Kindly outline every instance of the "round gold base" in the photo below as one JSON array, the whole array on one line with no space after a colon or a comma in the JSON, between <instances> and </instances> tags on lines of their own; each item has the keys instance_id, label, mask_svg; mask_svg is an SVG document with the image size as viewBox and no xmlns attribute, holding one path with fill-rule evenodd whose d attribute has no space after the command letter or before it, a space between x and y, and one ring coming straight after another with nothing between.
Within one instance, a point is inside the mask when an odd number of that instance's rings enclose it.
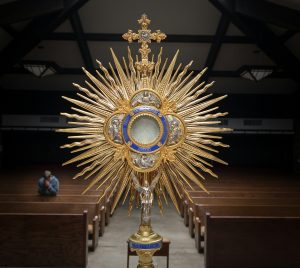
<instances>
[{"instance_id":1,"label":"round gold base","mask_svg":"<svg viewBox=\"0 0 300 268\"><path fill-rule=\"evenodd\" d=\"M130 250L132 251L136 251L138 256L139 256L139 263L137 267L138 268L154 268L152 260L152 257L155 252L161 248L162 244L162 236L152 231L151 225L140 225L138 232L132 235L129 239Z\"/></svg>"}]
</instances>

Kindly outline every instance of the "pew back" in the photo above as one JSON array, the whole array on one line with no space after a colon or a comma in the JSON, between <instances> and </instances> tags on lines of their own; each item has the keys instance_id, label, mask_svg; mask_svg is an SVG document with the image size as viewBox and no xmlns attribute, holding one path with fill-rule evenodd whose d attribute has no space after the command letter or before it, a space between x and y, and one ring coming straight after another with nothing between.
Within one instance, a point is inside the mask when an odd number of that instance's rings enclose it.
<instances>
[{"instance_id":1,"label":"pew back","mask_svg":"<svg viewBox=\"0 0 300 268\"><path fill-rule=\"evenodd\" d=\"M30 195L38 194L38 190L36 186L34 187L14 187L12 184L10 187L4 188L0 188L0 194L32 194ZM83 187L74 187L70 188L69 187L65 188L60 188L59 191L59 195L81 195L85 188ZM94 189L87 191L86 195L99 195L103 193L103 190L92 190Z\"/></svg>"},{"instance_id":2,"label":"pew back","mask_svg":"<svg viewBox=\"0 0 300 268\"><path fill-rule=\"evenodd\" d=\"M199 217L201 223L205 225L205 215L208 213L213 216L267 216L265 217L272 216L300 216L300 205L291 206L287 205L232 205L234 204L228 205L221 205L223 204L215 205L201 205L197 204L195 208L195 213L196 217Z\"/></svg>"},{"instance_id":3,"label":"pew back","mask_svg":"<svg viewBox=\"0 0 300 268\"><path fill-rule=\"evenodd\" d=\"M72 267L86 267L87 263L87 252L88 248L87 243L88 234L87 221L87 213L85 212L82 214L29 214L24 213L16 214L10 213L4 214L0 213L0 266L12 266L16 267L23 266L49 266Z\"/></svg>"},{"instance_id":4,"label":"pew back","mask_svg":"<svg viewBox=\"0 0 300 268\"><path fill-rule=\"evenodd\" d=\"M65 213L72 214L76 214L81 213L86 210L87 212L88 223L92 223L94 217L99 215L99 203L65 203L53 202L49 203L45 202L2 202L0 205L0 213L36 213L40 214L45 213L52 214L56 214L60 213L65 214Z\"/></svg>"},{"instance_id":5,"label":"pew back","mask_svg":"<svg viewBox=\"0 0 300 268\"><path fill-rule=\"evenodd\" d=\"M238 204L245 205L249 204L254 205L283 205L281 204L290 205L300 205L300 198L262 198L247 198L225 197L220 197L216 198L212 197L196 197L192 199L194 204L224 204L228 205L233 204L231 205Z\"/></svg>"},{"instance_id":6,"label":"pew back","mask_svg":"<svg viewBox=\"0 0 300 268\"><path fill-rule=\"evenodd\" d=\"M207 213L206 220L205 245L205 260L206 268L237 268L270 267L274 268L295 267L300 267L299 241L300 237L300 217L251 217L229 216L212 216Z\"/></svg>"},{"instance_id":7,"label":"pew back","mask_svg":"<svg viewBox=\"0 0 300 268\"><path fill-rule=\"evenodd\" d=\"M274 191L276 192L264 190L266 191L240 191L240 192L228 190L226 191L212 191L208 194L204 192L196 191L190 191L189 193L191 197L191 198L200 197L217 197L215 198L222 197L227 197L246 198L287 198L285 197L292 198L300 198L300 191L298 192L292 192Z\"/></svg>"},{"instance_id":8,"label":"pew back","mask_svg":"<svg viewBox=\"0 0 300 268\"><path fill-rule=\"evenodd\" d=\"M66 202L64 203L71 202L98 202L99 198L99 196L95 195L68 195L48 196L43 196L35 194L31 195L31 194L24 195L26 194L15 194L1 195L0 193L0 202ZM102 199L100 203L105 202Z\"/></svg>"}]
</instances>

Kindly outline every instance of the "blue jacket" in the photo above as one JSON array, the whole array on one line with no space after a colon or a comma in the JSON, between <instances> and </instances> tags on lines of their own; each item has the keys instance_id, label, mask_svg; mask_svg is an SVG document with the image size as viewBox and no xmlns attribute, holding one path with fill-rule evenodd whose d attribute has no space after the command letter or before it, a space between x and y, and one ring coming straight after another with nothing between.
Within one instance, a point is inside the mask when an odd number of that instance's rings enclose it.
<instances>
[{"instance_id":1,"label":"blue jacket","mask_svg":"<svg viewBox=\"0 0 300 268\"><path fill-rule=\"evenodd\" d=\"M57 195L59 188L59 183L58 179L54 176L51 176L50 179L49 183L50 183L48 188L46 188L44 184L45 178L43 177L40 178L38 184L38 190L39 194L44 195L53 196Z\"/></svg>"}]
</instances>

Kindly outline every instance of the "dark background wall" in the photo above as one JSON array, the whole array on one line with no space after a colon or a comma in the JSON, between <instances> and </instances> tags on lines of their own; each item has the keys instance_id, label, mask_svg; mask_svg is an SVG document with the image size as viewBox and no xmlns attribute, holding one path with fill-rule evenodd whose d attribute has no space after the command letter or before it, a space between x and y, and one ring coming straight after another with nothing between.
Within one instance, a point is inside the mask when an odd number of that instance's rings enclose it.
<instances>
[{"instance_id":1,"label":"dark background wall","mask_svg":"<svg viewBox=\"0 0 300 268\"><path fill-rule=\"evenodd\" d=\"M230 94L227 98L218 103L220 110L229 112L229 117L238 118L251 118L255 117L262 118L293 118L295 115L298 108L297 105L297 100L294 95L285 95L245 94ZM76 97L76 91L59 91L15 90L2 90L0 103L1 105L1 110L3 114L58 114L63 111L69 110L69 103L62 99L61 96ZM214 96L218 96L221 94L214 94Z\"/></svg>"},{"instance_id":2,"label":"dark background wall","mask_svg":"<svg viewBox=\"0 0 300 268\"><path fill-rule=\"evenodd\" d=\"M299 22L293 18L300 18L300 2L293 0L252 1L222 0L190 1L188 6L185 1L173 0L171 5L166 1L128 1L88 0L56 1L32 1L10 0L0 2L0 86L1 96L0 100L1 120L5 121L5 116L14 115L18 124L12 128L1 122L0 139L0 166L5 167L23 164L46 163L60 163L70 156L69 152L59 149L60 145L68 142L65 135L54 132L54 124L48 126L41 118L55 119L60 112L70 112L70 105L61 99L61 95L72 97L76 95L75 91L64 91L72 88L72 81L83 85L86 78L81 71L82 66L93 73L98 66L95 59L99 59L107 68L111 59L109 47L113 48L118 56L126 56L127 43L121 36L131 28L135 33L140 27L136 21L144 11L151 20L150 30L160 29L167 34L167 38L160 44L151 44L152 53L157 56L159 46L163 47L163 58L171 58L177 49L181 50L178 61L184 65L193 59L195 64L191 67L196 73L205 67L209 67L202 79L208 81L217 81L211 92L230 94L228 98L219 103L220 111L229 111L228 119L222 120L222 125L235 128L233 134L224 134L223 140L232 147L227 150L220 147L220 156L233 165L260 166L300 171L300 127L298 113L300 74L300 41ZM36 121L33 127L26 123L26 115L33 115ZM130 44L133 56L138 53L138 43ZM36 72L42 67L49 72ZM231 126L230 122L235 122L238 127Z\"/></svg>"},{"instance_id":3,"label":"dark background wall","mask_svg":"<svg viewBox=\"0 0 300 268\"><path fill-rule=\"evenodd\" d=\"M272 167L278 169L283 169L291 171L293 166L294 140L294 134L277 134L253 132L246 134L238 131L231 134L223 134L223 142L232 146L228 149L220 148L220 157L227 161L232 165L247 166ZM50 163L61 163L70 157L69 151L65 149L61 149L58 147L68 142L67 135L61 133L57 133L52 130L43 130L42 128L38 130L2 130L3 158L3 167L10 167L16 165ZM294 118L296 102L292 95L265 95L231 94L228 98L219 103L220 111L228 111L230 118ZM70 111L70 106L60 97L64 95L75 98L76 92L72 91L41 91L3 90L4 96L1 100L1 110L2 114L6 114L59 115L60 112Z\"/></svg>"}]
</instances>

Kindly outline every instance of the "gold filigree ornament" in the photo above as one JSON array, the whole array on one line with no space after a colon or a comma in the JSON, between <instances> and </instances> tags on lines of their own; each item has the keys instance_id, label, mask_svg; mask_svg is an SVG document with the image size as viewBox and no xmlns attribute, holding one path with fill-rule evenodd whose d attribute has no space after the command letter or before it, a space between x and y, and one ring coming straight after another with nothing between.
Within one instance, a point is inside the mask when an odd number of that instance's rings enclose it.
<instances>
[{"instance_id":1,"label":"gold filigree ornament","mask_svg":"<svg viewBox=\"0 0 300 268\"><path fill-rule=\"evenodd\" d=\"M84 87L74 84L79 91L78 95L79 100L66 97L62 97L76 106L71 108L75 113L61 113L69 119L70 128L61 129L57 131L71 134L68 138L75 141L65 145L60 148L70 148L77 155L63 165L75 163L83 169L74 178L82 177L85 179L92 178L91 182L84 191L83 194L92 189L105 186L103 195L112 195L117 189L117 193L112 208L112 213L124 192L125 199L130 192L131 205L137 195L133 183L132 177L136 177L141 185L150 185L155 176L158 180L154 189L161 210L161 200L165 199L165 191L168 193L176 208L179 212L176 195L180 196L187 188L194 189L195 185L206 191L200 180L204 178L204 173L217 177L211 169L211 161L227 164L222 160L214 155L219 152L213 147L229 147L218 140L222 139L214 133L231 131L231 129L218 127L219 121L214 119L227 115L227 113L214 113L219 108L213 105L226 97L210 98L212 94L204 95L214 82L207 84L199 82L206 69L195 75L191 72L187 74L192 62L181 69L181 64L175 68L178 50L168 66L166 61L162 65L162 50L161 48L155 63L153 56L150 61L148 57L151 50L148 45L153 41L159 42L165 39L166 35L160 31L152 32L148 27L151 21L145 14L138 21L142 28L136 33L130 30L122 36L130 43L137 39L141 46L139 50L141 57L136 56L137 60L133 60L130 48L128 48L128 61L123 57L122 64L118 59L113 50L111 50L114 66L110 65L110 70L106 69L98 60L99 69L94 75L82 68L89 79Z\"/></svg>"}]
</instances>

